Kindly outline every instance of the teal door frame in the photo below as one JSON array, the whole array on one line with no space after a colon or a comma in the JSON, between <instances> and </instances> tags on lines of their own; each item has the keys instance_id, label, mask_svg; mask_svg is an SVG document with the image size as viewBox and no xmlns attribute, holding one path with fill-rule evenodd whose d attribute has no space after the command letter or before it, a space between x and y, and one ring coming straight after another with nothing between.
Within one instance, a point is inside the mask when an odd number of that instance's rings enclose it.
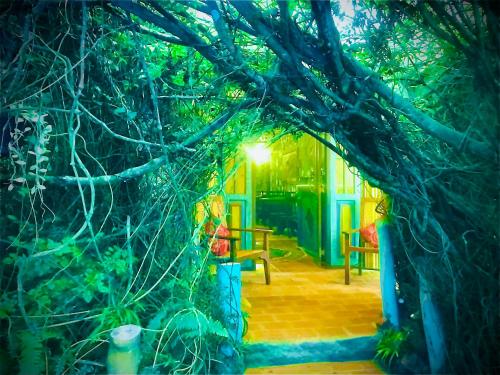
<instances>
[{"instance_id":1,"label":"teal door frame","mask_svg":"<svg viewBox=\"0 0 500 375\"><path fill-rule=\"evenodd\" d=\"M250 161L243 161L245 169L245 190L246 194L226 194L226 201L228 205L227 209L229 213L229 204L236 203L241 204L241 219L239 224L232 223L232 225L245 229L251 228L254 224L254 217L253 213L254 209L254 185L252 179L252 165ZM252 233L242 232L242 236L241 249L251 249L253 244Z\"/></svg>"},{"instance_id":2,"label":"teal door frame","mask_svg":"<svg viewBox=\"0 0 500 375\"><path fill-rule=\"evenodd\" d=\"M326 238L327 240L325 252L325 260L328 266L344 266L344 257L341 253L341 242L340 223L341 205L348 204L351 208L351 221L352 228L359 228L360 224L361 194L361 179L355 175L355 189L354 194L336 194L336 160L341 157L328 149L327 166L327 225L326 227L328 232ZM357 260L357 254L353 254L352 260L355 264Z\"/></svg>"}]
</instances>

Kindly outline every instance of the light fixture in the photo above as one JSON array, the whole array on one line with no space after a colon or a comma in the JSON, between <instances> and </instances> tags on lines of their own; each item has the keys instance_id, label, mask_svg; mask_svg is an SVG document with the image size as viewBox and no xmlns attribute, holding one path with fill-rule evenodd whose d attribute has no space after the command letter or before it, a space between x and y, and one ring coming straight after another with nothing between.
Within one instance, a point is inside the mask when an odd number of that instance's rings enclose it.
<instances>
[{"instance_id":1,"label":"light fixture","mask_svg":"<svg viewBox=\"0 0 500 375\"><path fill-rule=\"evenodd\" d=\"M248 145L244 147L245 151L250 159L258 166L263 164L269 161L271 157L271 150L263 143L255 143L257 144Z\"/></svg>"}]
</instances>

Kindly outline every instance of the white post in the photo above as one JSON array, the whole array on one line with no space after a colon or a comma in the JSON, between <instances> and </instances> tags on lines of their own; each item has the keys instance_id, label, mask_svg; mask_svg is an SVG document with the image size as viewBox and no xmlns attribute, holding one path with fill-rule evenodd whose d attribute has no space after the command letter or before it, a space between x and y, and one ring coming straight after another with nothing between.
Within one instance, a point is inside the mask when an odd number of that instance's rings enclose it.
<instances>
[{"instance_id":1,"label":"white post","mask_svg":"<svg viewBox=\"0 0 500 375\"><path fill-rule=\"evenodd\" d=\"M113 329L110 336L110 344L108 353L107 364L108 374L125 375L135 375L138 373L138 369L141 357L140 346L140 340L141 328L140 326L129 324Z\"/></svg>"}]
</instances>

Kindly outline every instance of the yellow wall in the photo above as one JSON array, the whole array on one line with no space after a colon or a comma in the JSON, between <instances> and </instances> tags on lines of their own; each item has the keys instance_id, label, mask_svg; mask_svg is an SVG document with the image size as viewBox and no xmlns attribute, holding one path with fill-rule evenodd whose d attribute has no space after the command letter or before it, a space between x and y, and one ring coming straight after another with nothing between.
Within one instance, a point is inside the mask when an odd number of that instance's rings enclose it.
<instances>
[{"instance_id":1,"label":"yellow wall","mask_svg":"<svg viewBox=\"0 0 500 375\"><path fill-rule=\"evenodd\" d=\"M225 170L227 174L234 173L227 179L225 187L225 194L241 195L245 195L247 191L246 180L246 162L242 162L235 171L234 171L236 162L234 158L226 162ZM227 208L227 219L228 227L237 228L241 227L242 219L243 215L244 215L242 203L237 201L234 201L229 204ZM243 232L235 231L230 234L234 237L241 239ZM236 241L236 249L239 250L241 246L241 241Z\"/></svg>"},{"instance_id":2,"label":"yellow wall","mask_svg":"<svg viewBox=\"0 0 500 375\"><path fill-rule=\"evenodd\" d=\"M216 217L220 219L223 225L226 225L225 212L223 197L219 195L211 195L201 202L198 202L196 205L195 219L196 223L201 223L205 221L211 217Z\"/></svg>"},{"instance_id":3,"label":"yellow wall","mask_svg":"<svg viewBox=\"0 0 500 375\"><path fill-rule=\"evenodd\" d=\"M336 164L335 168L336 174L335 178L336 184L335 190L336 194L355 194L355 176L353 172L348 168L347 164L344 160L340 158L336 158Z\"/></svg>"},{"instance_id":4,"label":"yellow wall","mask_svg":"<svg viewBox=\"0 0 500 375\"><path fill-rule=\"evenodd\" d=\"M246 193L246 170L245 165L243 162L236 170L236 171L232 176L228 178L225 187L225 192L228 194L242 194L242 195ZM235 159L231 159L226 162L225 172L229 175L235 167Z\"/></svg>"}]
</instances>

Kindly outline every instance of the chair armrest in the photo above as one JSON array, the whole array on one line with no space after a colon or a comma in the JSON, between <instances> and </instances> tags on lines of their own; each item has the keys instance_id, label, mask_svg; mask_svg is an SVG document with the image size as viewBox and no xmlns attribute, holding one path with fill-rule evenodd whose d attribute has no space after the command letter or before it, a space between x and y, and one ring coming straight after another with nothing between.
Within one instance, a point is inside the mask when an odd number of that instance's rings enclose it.
<instances>
[{"instance_id":1,"label":"chair armrest","mask_svg":"<svg viewBox=\"0 0 500 375\"><path fill-rule=\"evenodd\" d=\"M238 241L241 239L236 237L230 236L222 236L214 235L216 236L211 235L210 237L216 239L226 240L233 241Z\"/></svg>"},{"instance_id":2,"label":"chair armrest","mask_svg":"<svg viewBox=\"0 0 500 375\"><path fill-rule=\"evenodd\" d=\"M350 234L348 235L352 234L357 233L361 230L359 229L353 229L349 231L342 231L343 234Z\"/></svg>"},{"instance_id":3,"label":"chair armrest","mask_svg":"<svg viewBox=\"0 0 500 375\"><path fill-rule=\"evenodd\" d=\"M359 232L361 230L359 229L352 229L354 230L346 231L342 231L342 234L344 238L344 242L347 249L347 247L352 248L351 241L351 235Z\"/></svg>"},{"instance_id":4,"label":"chair armrest","mask_svg":"<svg viewBox=\"0 0 500 375\"><path fill-rule=\"evenodd\" d=\"M344 238L349 239L352 237L350 236L360 231L358 230L353 230L351 231L342 231L342 236L343 234Z\"/></svg>"},{"instance_id":5,"label":"chair armrest","mask_svg":"<svg viewBox=\"0 0 500 375\"><path fill-rule=\"evenodd\" d=\"M228 228L229 231L249 232L252 233L262 233L264 241L263 248L263 249L269 256L269 235L273 233L273 231L268 229L258 228L242 229L244 228Z\"/></svg>"},{"instance_id":6,"label":"chair armrest","mask_svg":"<svg viewBox=\"0 0 500 375\"><path fill-rule=\"evenodd\" d=\"M273 232L272 230L260 228L252 228L248 229L238 228L228 228L229 231L249 232L256 233L268 233L272 234Z\"/></svg>"}]
</instances>

